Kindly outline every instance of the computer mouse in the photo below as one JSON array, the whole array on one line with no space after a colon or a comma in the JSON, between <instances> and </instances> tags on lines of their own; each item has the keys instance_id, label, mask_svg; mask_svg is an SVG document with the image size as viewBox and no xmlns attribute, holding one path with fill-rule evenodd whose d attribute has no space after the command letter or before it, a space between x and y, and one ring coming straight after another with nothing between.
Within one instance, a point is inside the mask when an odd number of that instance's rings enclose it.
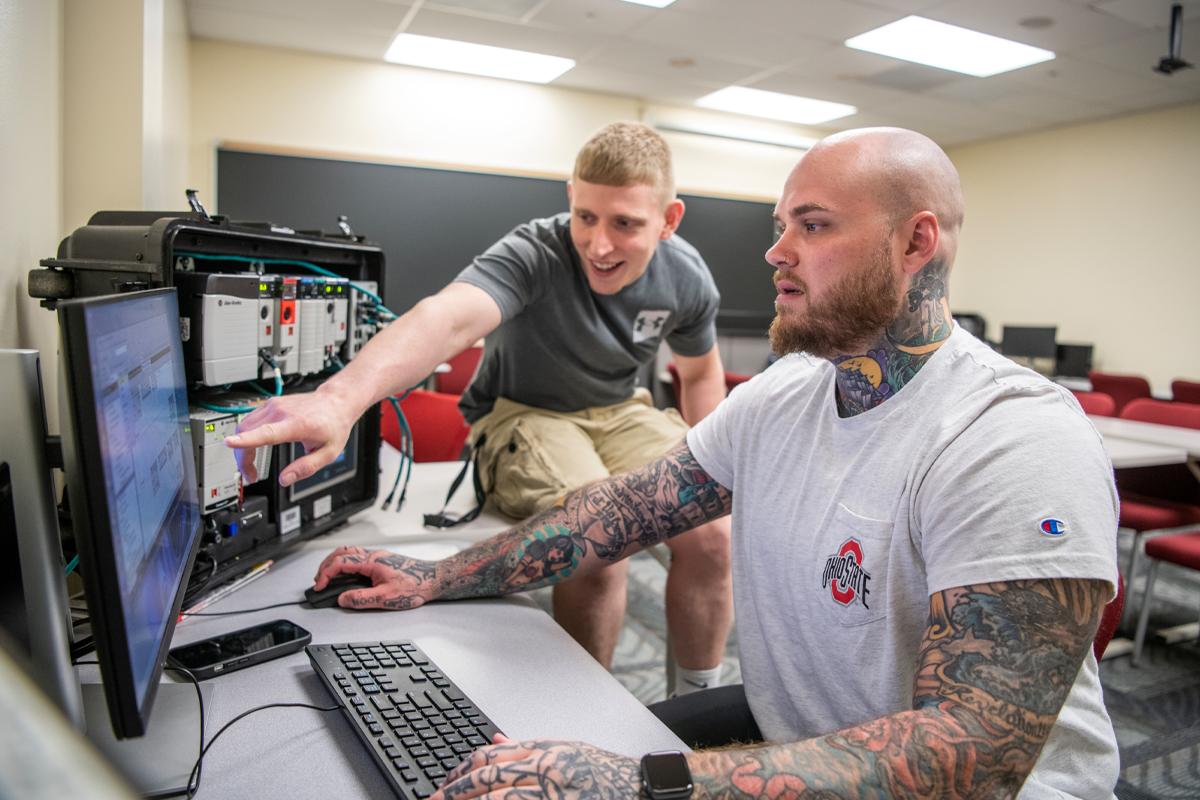
<instances>
[{"instance_id":1,"label":"computer mouse","mask_svg":"<svg viewBox=\"0 0 1200 800\"><path fill-rule=\"evenodd\" d=\"M305 590L305 601L311 608L327 608L337 606L338 597L345 591L364 588L371 588L374 584L369 577L364 575L351 573L343 573L332 578L323 590L318 591L311 587Z\"/></svg>"}]
</instances>

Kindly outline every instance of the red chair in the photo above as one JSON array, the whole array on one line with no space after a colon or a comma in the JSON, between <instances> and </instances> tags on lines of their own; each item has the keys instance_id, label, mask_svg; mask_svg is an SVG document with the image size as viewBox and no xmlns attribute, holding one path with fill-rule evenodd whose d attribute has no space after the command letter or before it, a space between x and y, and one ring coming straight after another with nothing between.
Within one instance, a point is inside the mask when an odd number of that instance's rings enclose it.
<instances>
[{"instance_id":1,"label":"red chair","mask_svg":"<svg viewBox=\"0 0 1200 800\"><path fill-rule=\"evenodd\" d=\"M1151 397L1151 391L1148 381L1141 376L1107 373L1092 370L1088 372L1092 391L1105 393L1111 396L1116 404L1116 412L1118 416L1126 404L1134 399Z\"/></svg>"},{"instance_id":2,"label":"red chair","mask_svg":"<svg viewBox=\"0 0 1200 800\"><path fill-rule=\"evenodd\" d=\"M1173 529L1200 524L1200 486L1185 465L1119 470L1116 477L1121 499L1119 525L1134 530L1134 539L1128 561L1126 576L1131 596L1136 593L1135 579L1141 542L1149 532ZM1141 398L1130 401L1119 414L1120 419L1190 428L1200 429L1200 406Z\"/></svg>"},{"instance_id":3,"label":"red chair","mask_svg":"<svg viewBox=\"0 0 1200 800\"><path fill-rule=\"evenodd\" d=\"M1172 396L1173 402L1181 402L1193 404L1200 404L1200 382L1190 381L1181 379L1177 379L1171 382Z\"/></svg>"},{"instance_id":4,"label":"red chair","mask_svg":"<svg viewBox=\"0 0 1200 800\"><path fill-rule=\"evenodd\" d=\"M469 427L458 408L459 396L423 390L413 390L400 404L412 434L413 442L413 457L415 462L452 461L460 459L470 431ZM401 450L401 431L394 409L389 401L382 401L381 436L394 447Z\"/></svg>"},{"instance_id":5,"label":"red chair","mask_svg":"<svg viewBox=\"0 0 1200 800\"><path fill-rule=\"evenodd\" d=\"M1093 651L1097 660L1101 660L1108 645L1119 626L1123 613L1125 601L1125 583L1122 577L1118 572L1117 596L1105 606L1093 643Z\"/></svg>"},{"instance_id":6,"label":"red chair","mask_svg":"<svg viewBox=\"0 0 1200 800\"><path fill-rule=\"evenodd\" d=\"M447 361L452 370L444 373L436 373L434 377L434 387L437 392L458 395L462 394L472 381L483 351L482 347L472 346Z\"/></svg>"},{"instance_id":7,"label":"red chair","mask_svg":"<svg viewBox=\"0 0 1200 800\"><path fill-rule=\"evenodd\" d=\"M1200 429L1200 405L1188 403L1178 403L1149 399L1139 399L1130 402L1118 415L1122 419L1196 429Z\"/></svg>"},{"instance_id":8,"label":"red chair","mask_svg":"<svg viewBox=\"0 0 1200 800\"><path fill-rule=\"evenodd\" d=\"M1100 392L1094 392L1071 390L1085 413L1089 415L1111 417L1116 415L1116 403L1110 395Z\"/></svg>"},{"instance_id":9,"label":"red chair","mask_svg":"<svg viewBox=\"0 0 1200 800\"><path fill-rule=\"evenodd\" d=\"M1145 549L1146 555L1150 560L1150 569L1138 621L1132 664L1136 667L1140 659L1153 598L1154 587L1160 564L1164 562L1171 563L1194 570L1200 570L1200 531L1187 532L1160 536L1147 540Z\"/></svg>"},{"instance_id":10,"label":"red chair","mask_svg":"<svg viewBox=\"0 0 1200 800\"><path fill-rule=\"evenodd\" d=\"M675 362L669 362L667 366L668 371L672 380L673 392L676 407L680 407L681 389L681 379ZM754 376L739 373L735 373L726 371L724 374L727 393L736 386L751 379Z\"/></svg>"}]
</instances>

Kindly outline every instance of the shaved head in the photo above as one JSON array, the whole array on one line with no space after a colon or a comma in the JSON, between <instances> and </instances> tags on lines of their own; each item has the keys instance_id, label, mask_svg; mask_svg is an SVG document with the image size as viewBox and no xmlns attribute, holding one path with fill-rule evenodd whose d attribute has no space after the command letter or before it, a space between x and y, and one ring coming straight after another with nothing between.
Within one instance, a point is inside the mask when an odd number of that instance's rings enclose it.
<instances>
[{"instance_id":1,"label":"shaved head","mask_svg":"<svg viewBox=\"0 0 1200 800\"><path fill-rule=\"evenodd\" d=\"M798 170L808 161L828 162L839 170L842 180L874 198L894 227L921 211L931 211L937 217L942 236L941 255L952 262L964 213L964 204L960 180L956 169L941 147L927 137L914 131L899 128L880 127L850 130L828 136L812 147L797 166Z\"/></svg>"},{"instance_id":2,"label":"shaved head","mask_svg":"<svg viewBox=\"0 0 1200 800\"><path fill-rule=\"evenodd\" d=\"M963 218L963 196L957 171L941 147L918 132L895 128L867 128L836 133L813 145L790 173L774 214L779 238L765 258L776 268L776 318L769 332L776 352L803 351L828 359L894 351L901 354L888 363L896 364L927 355L948 337L953 325L949 309L948 284ZM895 389L906 381L898 376L887 384Z\"/></svg>"}]
</instances>

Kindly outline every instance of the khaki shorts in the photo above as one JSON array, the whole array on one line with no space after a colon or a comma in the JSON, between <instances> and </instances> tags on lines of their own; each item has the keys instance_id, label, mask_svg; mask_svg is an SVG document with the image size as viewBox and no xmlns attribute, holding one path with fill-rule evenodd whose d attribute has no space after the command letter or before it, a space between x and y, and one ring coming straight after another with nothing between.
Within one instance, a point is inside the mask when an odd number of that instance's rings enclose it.
<instances>
[{"instance_id":1,"label":"khaki shorts","mask_svg":"<svg viewBox=\"0 0 1200 800\"><path fill-rule=\"evenodd\" d=\"M592 408L574 412L553 412L498 398L491 412L471 426L471 442L476 442L486 434L479 460L482 484L494 508L511 517L521 520L546 508L567 492L584 484L645 465L680 445L689 427L674 409L662 411L653 407L648 390L638 388L630 400L611 406Z\"/></svg>"}]
</instances>

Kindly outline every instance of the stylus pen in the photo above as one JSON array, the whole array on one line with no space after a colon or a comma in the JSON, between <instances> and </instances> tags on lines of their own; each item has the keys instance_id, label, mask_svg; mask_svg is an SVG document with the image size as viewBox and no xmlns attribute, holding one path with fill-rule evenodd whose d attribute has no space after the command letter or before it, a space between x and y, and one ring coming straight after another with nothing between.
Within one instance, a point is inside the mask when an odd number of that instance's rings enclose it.
<instances>
[{"instance_id":1,"label":"stylus pen","mask_svg":"<svg viewBox=\"0 0 1200 800\"><path fill-rule=\"evenodd\" d=\"M180 614L180 620L203 609L225 597L265 574L273 564L273 560L268 560L257 565L244 575L236 580L220 588L208 595Z\"/></svg>"}]
</instances>

